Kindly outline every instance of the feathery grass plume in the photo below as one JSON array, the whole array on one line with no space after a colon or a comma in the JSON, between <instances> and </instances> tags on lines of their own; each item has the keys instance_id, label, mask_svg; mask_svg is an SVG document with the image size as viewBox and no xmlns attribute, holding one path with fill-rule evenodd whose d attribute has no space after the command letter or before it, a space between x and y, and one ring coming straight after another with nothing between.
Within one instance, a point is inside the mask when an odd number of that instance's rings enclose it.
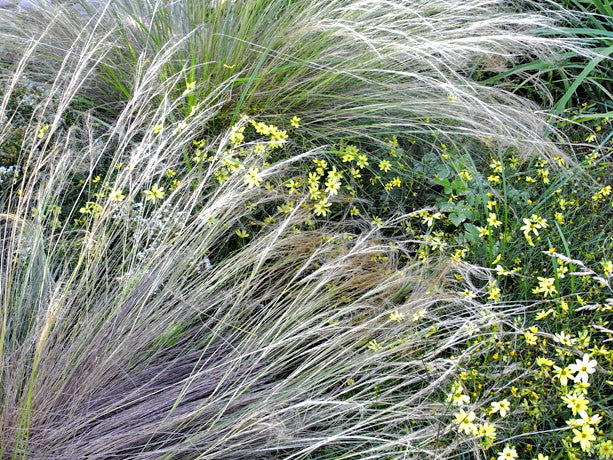
<instances>
[{"instance_id":1,"label":"feathery grass plume","mask_svg":"<svg viewBox=\"0 0 613 460\"><path fill-rule=\"evenodd\" d=\"M110 124L73 108L94 64L108 52L108 41L94 41L68 52L48 94L35 108L22 137L23 172L4 193L1 205L0 282L3 308L0 335L0 457L16 459L84 458L183 459L323 458L349 456L365 459L409 455L444 458L477 449L475 441L456 438L445 393L460 360L452 357L477 330L504 314L447 290L447 267L428 267L412 261L403 241L384 239L376 229L343 239L340 225L295 233L290 227L304 218L300 207L258 233L244 246L230 245L235 225L249 214L247 202L266 203L276 197L262 188L244 186L240 169L219 185L214 175L230 145L227 131L209 137L204 147L214 159L199 167L182 167L185 152L203 127L223 109L223 98L216 92L183 121L168 122L189 95L171 97L183 75L159 81L151 67L144 67L132 86L132 95ZM162 183L169 167L181 172L183 181L172 191L158 186L158 201L143 199L143 193ZM34 52L26 51L4 90L3 101L9 101ZM262 170L264 176L282 175L284 167L313 153L307 152ZM8 102L0 106L0 144L14 114ZM407 319L419 313L419 321L396 322L389 317L394 310ZM120 190L125 199L112 199L108 190ZM167 123L156 135L153 127Z\"/></svg>"},{"instance_id":2,"label":"feathery grass plume","mask_svg":"<svg viewBox=\"0 0 613 460\"><path fill-rule=\"evenodd\" d=\"M303 121L301 129L311 138L331 142L350 137L374 141L392 134L430 144L432 134L466 136L489 144L494 142L530 153L546 153L556 149L547 138L550 129L536 106L500 86L486 86L473 77L496 61L509 66L531 55L547 61L558 49L570 49L580 54L588 52L556 30L552 19L542 12L518 12L515 6L532 6L532 1L512 3L490 0L417 1L381 0L286 1L282 0L215 1L113 0L103 4L82 2L79 10L74 6L34 9L22 15L5 13L0 20L0 37L5 46L22 47L45 30L38 69L42 78L52 78L55 61L78 42L94 41L106 50L82 94L94 105L123 103L133 97L138 74L146 68L155 68L158 79L184 78L176 90L191 93L179 113L189 114L195 103L223 87L227 98L210 127L231 125L243 110L257 110L271 118L285 113L299 116Z\"/></svg>"}]
</instances>

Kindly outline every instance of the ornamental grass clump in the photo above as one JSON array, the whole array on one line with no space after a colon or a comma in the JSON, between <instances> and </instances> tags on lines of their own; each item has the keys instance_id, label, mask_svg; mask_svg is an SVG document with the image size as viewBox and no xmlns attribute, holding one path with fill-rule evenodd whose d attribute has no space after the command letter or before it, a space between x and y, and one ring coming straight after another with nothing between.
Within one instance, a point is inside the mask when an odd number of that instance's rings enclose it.
<instances>
[{"instance_id":1,"label":"ornamental grass clump","mask_svg":"<svg viewBox=\"0 0 613 460\"><path fill-rule=\"evenodd\" d=\"M111 116L133 98L141 74L155 68L156 80L181 78L173 94L190 93L172 117L188 116L198 102L213 94L223 94L223 104L208 128L214 130L237 121L241 111L255 111L273 119L285 114L299 118L308 138L333 143L342 138L354 138L373 145L386 136L395 135L430 147L432 134L459 136L484 143L515 147L525 153L550 153L556 149L547 138L550 129L536 105L500 85L485 85L477 81L481 76L532 56L545 61L555 59L555 50L570 49L577 55L588 53L555 27L554 18L564 15L524 12L540 2L523 1L515 5L495 0L413 1L346 0L316 1L305 0L193 1L114 0L103 2L29 10L26 14L5 14L0 17L0 40L6 50L21 49L33 40L39 41L36 71L43 80L54 79L56 66L68 52L67 65L76 65L80 51L96 48L94 73L81 85L83 101L95 106L104 106ZM163 96L150 100L158 104Z\"/></svg>"},{"instance_id":2,"label":"ornamental grass clump","mask_svg":"<svg viewBox=\"0 0 613 460\"><path fill-rule=\"evenodd\" d=\"M208 158L195 164L189 159L202 127L223 108L213 94L187 118L170 122L172 112L189 96L169 97L182 77L160 81L150 68L141 74L131 97L110 123L78 108L78 96L107 47L103 42L93 42L84 50L72 50L82 58L75 64L68 53L46 98L34 107L20 144L22 172L2 187L0 282L2 297L2 321L0 325L0 456L14 459L83 458L321 458L341 454L373 459L412 452L450 456L461 447L443 414L451 410L443 397L460 359L452 355L478 330L499 314L451 290L446 265L416 263L402 238L387 238L375 227L322 221L315 227L302 226L310 210L298 203L242 238L236 233L243 219L250 220L253 207L276 201L278 193L244 178L253 167L261 180L281 179L294 163L313 158L319 151L294 151L290 158L267 165L253 148L235 152L236 126L197 141L197 153ZM35 53L33 43L6 79L0 119L7 120L0 131L0 144L7 138L15 111L8 102ZM461 450L477 448L473 441L462 441Z\"/></svg>"}]
</instances>

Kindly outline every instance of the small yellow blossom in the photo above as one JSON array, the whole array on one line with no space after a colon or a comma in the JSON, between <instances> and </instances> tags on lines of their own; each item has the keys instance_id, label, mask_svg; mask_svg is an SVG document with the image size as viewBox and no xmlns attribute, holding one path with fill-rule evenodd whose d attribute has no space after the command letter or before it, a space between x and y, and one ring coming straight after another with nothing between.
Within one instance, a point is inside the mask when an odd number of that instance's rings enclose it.
<instances>
[{"instance_id":1,"label":"small yellow blossom","mask_svg":"<svg viewBox=\"0 0 613 460\"><path fill-rule=\"evenodd\" d=\"M111 200L116 202L121 201L125 199L125 195L123 194L121 189L114 189L109 193L109 197Z\"/></svg>"},{"instance_id":2,"label":"small yellow blossom","mask_svg":"<svg viewBox=\"0 0 613 460\"><path fill-rule=\"evenodd\" d=\"M587 413L588 406L589 400L581 395L574 393L573 393L562 396L562 400L566 403L567 407L572 410L573 415L582 415L583 412Z\"/></svg>"},{"instance_id":3,"label":"small yellow blossom","mask_svg":"<svg viewBox=\"0 0 613 460\"><path fill-rule=\"evenodd\" d=\"M489 213L488 216L487 221L489 225L495 228L496 228L502 225L502 223L501 221L497 219L497 217L495 213Z\"/></svg>"},{"instance_id":4,"label":"small yellow blossom","mask_svg":"<svg viewBox=\"0 0 613 460\"><path fill-rule=\"evenodd\" d=\"M507 414L510 408L510 404L508 400L507 399L503 399L503 400L496 402L492 402L491 405L491 413L495 413L497 412L499 413L501 417L505 417Z\"/></svg>"},{"instance_id":5,"label":"small yellow blossom","mask_svg":"<svg viewBox=\"0 0 613 460\"><path fill-rule=\"evenodd\" d=\"M368 342L368 349L375 351L377 351L381 349L382 348L380 344L378 343L376 339L373 339Z\"/></svg>"},{"instance_id":6,"label":"small yellow blossom","mask_svg":"<svg viewBox=\"0 0 613 460\"><path fill-rule=\"evenodd\" d=\"M588 452L591 448L591 443L597 439L594 435L594 430L591 426L587 425L583 425L581 431L577 430L578 429L573 429L573 433L575 435L572 441L575 443L579 443L582 450Z\"/></svg>"},{"instance_id":7,"label":"small yellow blossom","mask_svg":"<svg viewBox=\"0 0 613 460\"><path fill-rule=\"evenodd\" d=\"M613 273L613 261L609 260L605 261L602 261L601 264L603 268L603 271L606 277L611 277Z\"/></svg>"},{"instance_id":8,"label":"small yellow blossom","mask_svg":"<svg viewBox=\"0 0 613 460\"><path fill-rule=\"evenodd\" d=\"M485 237L490 235L491 234L491 230L488 228L478 226L476 227L479 233L479 238Z\"/></svg>"},{"instance_id":9,"label":"small yellow blossom","mask_svg":"<svg viewBox=\"0 0 613 460\"><path fill-rule=\"evenodd\" d=\"M574 382L580 382L587 383L589 378L589 374L594 374L597 363L595 360L591 359L588 354L584 354L581 360L577 359L575 364L571 364L569 368L574 374L575 372Z\"/></svg>"},{"instance_id":10,"label":"small yellow blossom","mask_svg":"<svg viewBox=\"0 0 613 460\"><path fill-rule=\"evenodd\" d=\"M524 334L524 338L527 344L530 345L536 345L537 343L537 336L531 332L530 331L526 331Z\"/></svg>"},{"instance_id":11,"label":"small yellow blossom","mask_svg":"<svg viewBox=\"0 0 613 460\"><path fill-rule=\"evenodd\" d=\"M262 180L262 178L259 172L259 168L253 167L244 175L243 179L244 183L250 188L259 186Z\"/></svg>"},{"instance_id":12,"label":"small yellow blossom","mask_svg":"<svg viewBox=\"0 0 613 460\"><path fill-rule=\"evenodd\" d=\"M568 382L568 380L573 378L573 375L571 370L567 367L562 367L554 366L554 379L556 379L557 378L562 386L567 386Z\"/></svg>"},{"instance_id":13,"label":"small yellow blossom","mask_svg":"<svg viewBox=\"0 0 613 460\"><path fill-rule=\"evenodd\" d=\"M487 286L488 298L489 300L493 300L494 302L498 302L501 298L501 289L494 282L490 282Z\"/></svg>"},{"instance_id":14,"label":"small yellow blossom","mask_svg":"<svg viewBox=\"0 0 613 460\"><path fill-rule=\"evenodd\" d=\"M472 411L468 412L468 413L463 410L465 409L461 409L455 415L454 423L458 425L458 431L463 432L468 435L476 434L478 429L476 425L472 422L476 419L476 414Z\"/></svg>"},{"instance_id":15,"label":"small yellow blossom","mask_svg":"<svg viewBox=\"0 0 613 460\"><path fill-rule=\"evenodd\" d=\"M461 171L458 174L461 179L467 182L472 180L473 179L473 175L469 170L465 169Z\"/></svg>"},{"instance_id":16,"label":"small yellow blossom","mask_svg":"<svg viewBox=\"0 0 613 460\"><path fill-rule=\"evenodd\" d=\"M37 138L42 139L45 135L49 128L49 126L48 124L44 124L38 132L37 134Z\"/></svg>"},{"instance_id":17,"label":"small yellow blossom","mask_svg":"<svg viewBox=\"0 0 613 460\"><path fill-rule=\"evenodd\" d=\"M381 160L378 165L379 169L384 172L389 172L387 171L391 170L391 163L387 160Z\"/></svg>"},{"instance_id":18,"label":"small yellow blossom","mask_svg":"<svg viewBox=\"0 0 613 460\"><path fill-rule=\"evenodd\" d=\"M609 440L605 440L598 444L598 454L600 459L603 460L608 460L613 459L613 441Z\"/></svg>"},{"instance_id":19,"label":"small yellow blossom","mask_svg":"<svg viewBox=\"0 0 613 460\"><path fill-rule=\"evenodd\" d=\"M316 216L320 216L324 217L330 212L329 208L331 207L331 203L329 202L325 199L318 201L314 206L314 212Z\"/></svg>"},{"instance_id":20,"label":"small yellow blossom","mask_svg":"<svg viewBox=\"0 0 613 460\"><path fill-rule=\"evenodd\" d=\"M398 310L396 310L389 314L389 316L390 320L395 321L401 321L405 318L404 317Z\"/></svg>"},{"instance_id":21,"label":"small yellow blossom","mask_svg":"<svg viewBox=\"0 0 613 460\"><path fill-rule=\"evenodd\" d=\"M500 452L498 454L498 460L510 460L517 459L518 455L516 449L512 447L507 444L504 449Z\"/></svg>"},{"instance_id":22,"label":"small yellow blossom","mask_svg":"<svg viewBox=\"0 0 613 460\"><path fill-rule=\"evenodd\" d=\"M490 443L496 439L496 430L495 426L487 422L485 422L478 426L477 434L485 439L486 443Z\"/></svg>"},{"instance_id":23,"label":"small yellow blossom","mask_svg":"<svg viewBox=\"0 0 613 460\"><path fill-rule=\"evenodd\" d=\"M159 199L163 199L165 195L164 188L160 188L157 184L153 184L150 190L148 190L144 191L146 201L150 201L154 203Z\"/></svg>"},{"instance_id":24,"label":"small yellow blossom","mask_svg":"<svg viewBox=\"0 0 613 460\"><path fill-rule=\"evenodd\" d=\"M539 281L538 286L531 291L536 294L542 293L545 299L548 295L552 297L557 294L557 290L555 286L555 279L553 278L541 277L537 277Z\"/></svg>"},{"instance_id":25,"label":"small yellow blossom","mask_svg":"<svg viewBox=\"0 0 613 460\"><path fill-rule=\"evenodd\" d=\"M356 165L361 169L368 165L368 159L366 155L360 154L362 155L358 155Z\"/></svg>"},{"instance_id":26,"label":"small yellow blossom","mask_svg":"<svg viewBox=\"0 0 613 460\"><path fill-rule=\"evenodd\" d=\"M543 357L537 357L535 363L536 361L536 364L542 367L550 367L554 365L554 361L553 361L550 359Z\"/></svg>"}]
</instances>

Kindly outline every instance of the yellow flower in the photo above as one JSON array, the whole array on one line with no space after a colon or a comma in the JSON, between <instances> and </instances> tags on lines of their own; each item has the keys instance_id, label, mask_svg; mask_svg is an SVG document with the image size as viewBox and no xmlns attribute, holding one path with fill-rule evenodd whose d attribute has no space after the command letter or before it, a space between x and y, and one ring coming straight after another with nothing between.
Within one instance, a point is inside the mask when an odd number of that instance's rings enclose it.
<instances>
[{"instance_id":1,"label":"yellow flower","mask_svg":"<svg viewBox=\"0 0 613 460\"><path fill-rule=\"evenodd\" d=\"M577 419L571 419L566 421L567 425L574 427L582 427L583 425L587 425L598 426L602 421L602 416L598 414L594 414L593 416L586 415L588 414L584 412L581 414L581 418Z\"/></svg>"},{"instance_id":2,"label":"yellow flower","mask_svg":"<svg viewBox=\"0 0 613 460\"><path fill-rule=\"evenodd\" d=\"M182 182L178 179L174 179L172 182L170 187L169 188L170 191L173 191L177 189L181 183Z\"/></svg>"},{"instance_id":3,"label":"yellow flower","mask_svg":"<svg viewBox=\"0 0 613 460\"><path fill-rule=\"evenodd\" d=\"M288 193L290 194L297 193L297 188L299 185L300 184L296 181L292 179L284 186L288 188Z\"/></svg>"},{"instance_id":4,"label":"yellow flower","mask_svg":"<svg viewBox=\"0 0 613 460\"><path fill-rule=\"evenodd\" d=\"M362 155L358 155L356 165L361 169L368 165L368 159L366 155L360 154Z\"/></svg>"},{"instance_id":5,"label":"yellow flower","mask_svg":"<svg viewBox=\"0 0 613 460\"><path fill-rule=\"evenodd\" d=\"M594 430L591 426L587 425L583 425L581 431L573 428L573 432L575 435L572 441L580 444L581 449L586 452L590 450L591 446L591 442L596 440L596 438L593 434Z\"/></svg>"},{"instance_id":6,"label":"yellow flower","mask_svg":"<svg viewBox=\"0 0 613 460\"><path fill-rule=\"evenodd\" d=\"M391 140L386 138L386 139L391 147L398 147L399 145L398 140L396 135L393 135L391 139Z\"/></svg>"},{"instance_id":7,"label":"yellow flower","mask_svg":"<svg viewBox=\"0 0 613 460\"><path fill-rule=\"evenodd\" d=\"M468 435L476 434L478 430L476 424L472 423L476 418L476 414L472 411L467 413L462 409L455 415L454 424L458 424L458 431L463 432Z\"/></svg>"},{"instance_id":8,"label":"yellow flower","mask_svg":"<svg viewBox=\"0 0 613 460\"><path fill-rule=\"evenodd\" d=\"M575 393L563 395L562 399L572 411L573 415L578 415L576 414L582 415L583 412L587 413L588 406L589 400L585 398L581 395Z\"/></svg>"},{"instance_id":9,"label":"yellow flower","mask_svg":"<svg viewBox=\"0 0 613 460\"><path fill-rule=\"evenodd\" d=\"M470 398L469 396L464 394L461 388L457 388L451 396L452 402L455 405L462 406L460 405L466 404L470 402Z\"/></svg>"},{"instance_id":10,"label":"yellow flower","mask_svg":"<svg viewBox=\"0 0 613 460\"><path fill-rule=\"evenodd\" d=\"M461 171L458 174L461 179L468 182L469 180L470 182L473 178L473 176L472 174L469 170L465 169Z\"/></svg>"},{"instance_id":11,"label":"yellow flower","mask_svg":"<svg viewBox=\"0 0 613 460\"><path fill-rule=\"evenodd\" d=\"M341 154L341 159L343 163L349 162L353 160L355 156L349 153L346 152Z\"/></svg>"},{"instance_id":12,"label":"yellow flower","mask_svg":"<svg viewBox=\"0 0 613 460\"><path fill-rule=\"evenodd\" d=\"M395 312L390 313L389 318L393 321L401 321L405 318L404 317L398 310L393 311Z\"/></svg>"},{"instance_id":13,"label":"yellow flower","mask_svg":"<svg viewBox=\"0 0 613 460\"><path fill-rule=\"evenodd\" d=\"M574 382L579 382L588 383L589 375L595 372L595 370L597 363L595 360L590 360L590 356L588 354L584 354L581 360L577 359L575 364L571 364L569 368L572 372L576 374L574 378Z\"/></svg>"},{"instance_id":14,"label":"yellow flower","mask_svg":"<svg viewBox=\"0 0 613 460\"><path fill-rule=\"evenodd\" d=\"M309 195L312 200L319 200L323 198L323 192L316 186L309 185Z\"/></svg>"},{"instance_id":15,"label":"yellow flower","mask_svg":"<svg viewBox=\"0 0 613 460\"><path fill-rule=\"evenodd\" d=\"M110 192L109 197L111 200L112 201L122 201L124 198L125 200L125 195L123 194L121 189L115 189Z\"/></svg>"},{"instance_id":16,"label":"yellow flower","mask_svg":"<svg viewBox=\"0 0 613 460\"><path fill-rule=\"evenodd\" d=\"M238 237L243 239L249 237L249 233L245 230L244 229L240 229L235 232Z\"/></svg>"},{"instance_id":17,"label":"yellow flower","mask_svg":"<svg viewBox=\"0 0 613 460\"><path fill-rule=\"evenodd\" d=\"M613 458L613 441L609 440L605 440L607 441L602 441L598 446L598 450L599 458L603 460L608 460L612 458Z\"/></svg>"},{"instance_id":18,"label":"yellow flower","mask_svg":"<svg viewBox=\"0 0 613 460\"><path fill-rule=\"evenodd\" d=\"M539 453L538 456L533 458L532 460L549 460L549 456L547 456L541 453Z\"/></svg>"},{"instance_id":19,"label":"yellow flower","mask_svg":"<svg viewBox=\"0 0 613 460\"><path fill-rule=\"evenodd\" d=\"M375 351L377 351L381 349L382 348L380 344L378 343L376 339L373 339L368 342L368 349Z\"/></svg>"},{"instance_id":20,"label":"yellow flower","mask_svg":"<svg viewBox=\"0 0 613 460\"><path fill-rule=\"evenodd\" d=\"M417 321L423 317L427 312L427 310L426 309L422 309L413 314L412 319L413 322Z\"/></svg>"},{"instance_id":21,"label":"yellow flower","mask_svg":"<svg viewBox=\"0 0 613 460\"><path fill-rule=\"evenodd\" d=\"M434 220L439 220L443 218L444 216L442 213L438 212L431 214L427 211L424 211L422 215L422 222L428 225L429 227L433 225Z\"/></svg>"},{"instance_id":22,"label":"yellow flower","mask_svg":"<svg viewBox=\"0 0 613 460\"><path fill-rule=\"evenodd\" d=\"M382 219L380 217L376 216L375 216L371 222L372 225L377 227L382 225Z\"/></svg>"},{"instance_id":23,"label":"yellow flower","mask_svg":"<svg viewBox=\"0 0 613 460\"><path fill-rule=\"evenodd\" d=\"M489 213L488 216L487 221L489 225L495 228L496 228L502 225L502 223L501 221L497 219L497 217L495 213Z\"/></svg>"},{"instance_id":24,"label":"yellow flower","mask_svg":"<svg viewBox=\"0 0 613 460\"><path fill-rule=\"evenodd\" d=\"M81 207L79 210L80 213L85 214L90 214L94 216L101 213L103 209L102 206L94 202L86 202L84 207Z\"/></svg>"},{"instance_id":25,"label":"yellow flower","mask_svg":"<svg viewBox=\"0 0 613 460\"><path fill-rule=\"evenodd\" d=\"M596 202L611 194L613 192L613 188L609 185L607 185L595 193L592 198Z\"/></svg>"},{"instance_id":26,"label":"yellow flower","mask_svg":"<svg viewBox=\"0 0 613 460\"><path fill-rule=\"evenodd\" d=\"M501 298L501 290L495 283L491 282L489 282L487 287L488 297L489 300L493 300L494 302L498 302Z\"/></svg>"},{"instance_id":27,"label":"yellow flower","mask_svg":"<svg viewBox=\"0 0 613 460\"><path fill-rule=\"evenodd\" d=\"M510 404L508 400L504 399L498 402L492 402L491 405L491 413L494 413L499 412L499 413L501 417L505 417L508 412L510 408Z\"/></svg>"},{"instance_id":28,"label":"yellow flower","mask_svg":"<svg viewBox=\"0 0 613 460\"><path fill-rule=\"evenodd\" d=\"M502 163L498 160L492 160L489 165L493 172L496 173L502 173Z\"/></svg>"},{"instance_id":29,"label":"yellow flower","mask_svg":"<svg viewBox=\"0 0 613 460\"><path fill-rule=\"evenodd\" d=\"M476 227L479 233L479 238L485 237L490 235L491 234L491 230L488 228L478 226Z\"/></svg>"},{"instance_id":30,"label":"yellow flower","mask_svg":"<svg viewBox=\"0 0 613 460\"><path fill-rule=\"evenodd\" d=\"M293 127L298 128L299 126L299 122L301 119L300 117L294 116L290 121L290 123Z\"/></svg>"},{"instance_id":31,"label":"yellow flower","mask_svg":"<svg viewBox=\"0 0 613 460\"><path fill-rule=\"evenodd\" d=\"M530 345L536 345L537 341L537 336L529 331L526 331L524 334L524 338L527 344Z\"/></svg>"},{"instance_id":32,"label":"yellow flower","mask_svg":"<svg viewBox=\"0 0 613 460\"><path fill-rule=\"evenodd\" d=\"M291 212L295 209L294 201L288 201L281 205L277 206L277 210L281 213L285 214L289 214Z\"/></svg>"},{"instance_id":33,"label":"yellow flower","mask_svg":"<svg viewBox=\"0 0 613 460\"><path fill-rule=\"evenodd\" d=\"M331 195L336 195L341 186L341 183L339 179L329 177L326 182L325 185L325 191L329 193Z\"/></svg>"},{"instance_id":34,"label":"yellow flower","mask_svg":"<svg viewBox=\"0 0 613 460\"><path fill-rule=\"evenodd\" d=\"M562 331L562 332L554 334L554 341L563 345L570 346L574 345L576 343L576 339Z\"/></svg>"},{"instance_id":35,"label":"yellow flower","mask_svg":"<svg viewBox=\"0 0 613 460\"><path fill-rule=\"evenodd\" d=\"M534 288L532 292L537 294L542 293L545 299L548 295L553 296L557 294L557 291L555 287L555 278L537 277L539 281L538 287Z\"/></svg>"},{"instance_id":36,"label":"yellow flower","mask_svg":"<svg viewBox=\"0 0 613 460\"><path fill-rule=\"evenodd\" d=\"M536 364L542 367L550 367L554 365L554 361L544 357L537 357L535 363L536 361Z\"/></svg>"},{"instance_id":37,"label":"yellow flower","mask_svg":"<svg viewBox=\"0 0 613 460\"><path fill-rule=\"evenodd\" d=\"M325 199L318 201L314 206L314 212L316 216L322 216L324 217L330 212L329 209L331 207L331 203L330 203Z\"/></svg>"},{"instance_id":38,"label":"yellow flower","mask_svg":"<svg viewBox=\"0 0 613 460\"><path fill-rule=\"evenodd\" d=\"M274 149L279 148L285 143L288 137L287 132L271 126L271 130L270 135L271 138L270 143L270 147Z\"/></svg>"},{"instance_id":39,"label":"yellow flower","mask_svg":"<svg viewBox=\"0 0 613 460\"><path fill-rule=\"evenodd\" d=\"M162 127L164 127L160 124L156 124L153 129L153 133L157 135L158 134L162 131Z\"/></svg>"},{"instance_id":40,"label":"yellow flower","mask_svg":"<svg viewBox=\"0 0 613 460\"><path fill-rule=\"evenodd\" d=\"M556 366L554 366L554 379L557 378L562 386L566 386L568 384L568 380L573 378L573 376L571 370L567 367L563 367L563 368Z\"/></svg>"},{"instance_id":41,"label":"yellow flower","mask_svg":"<svg viewBox=\"0 0 613 460\"><path fill-rule=\"evenodd\" d=\"M49 128L49 126L48 124L44 124L38 132L37 135L38 138L41 139L45 136L46 133Z\"/></svg>"},{"instance_id":42,"label":"yellow flower","mask_svg":"<svg viewBox=\"0 0 613 460\"><path fill-rule=\"evenodd\" d=\"M504 449L500 452L498 454L498 460L510 460L517 459L518 455L516 449L512 447L507 444Z\"/></svg>"},{"instance_id":43,"label":"yellow flower","mask_svg":"<svg viewBox=\"0 0 613 460\"><path fill-rule=\"evenodd\" d=\"M360 213L359 209L355 206L353 206L350 211L350 215L356 217L354 216L358 216Z\"/></svg>"},{"instance_id":44,"label":"yellow flower","mask_svg":"<svg viewBox=\"0 0 613 460\"><path fill-rule=\"evenodd\" d=\"M244 141L244 134L245 126L240 126L242 127L234 128L232 132L229 139L232 146L236 146L240 144Z\"/></svg>"},{"instance_id":45,"label":"yellow flower","mask_svg":"<svg viewBox=\"0 0 613 460\"><path fill-rule=\"evenodd\" d=\"M249 187L247 188L255 187L259 186L262 180L262 178L257 167L253 167L249 169L248 173L244 175L243 179L245 184Z\"/></svg>"},{"instance_id":46,"label":"yellow flower","mask_svg":"<svg viewBox=\"0 0 613 460\"><path fill-rule=\"evenodd\" d=\"M553 314L554 318L556 316L556 312L551 308L547 309L549 310L542 310L535 315L535 320L540 321L538 320L542 320L546 318L551 314Z\"/></svg>"},{"instance_id":47,"label":"yellow flower","mask_svg":"<svg viewBox=\"0 0 613 460\"><path fill-rule=\"evenodd\" d=\"M495 440L496 436L496 430L495 426L487 422L482 423L484 424L479 425L477 434L484 437L485 438L489 441L491 441Z\"/></svg>"},{"instance_id":48,"label":"yellow flower","mask_svg":"<svg viewBox=\"0 0 613 460\"><path fill-rule=\"evenodd\" d=\"M601 264L603 268L603 271L606 277L610 277L613 273L613 263L610 259L606 261L602 261Z\"/></svg>"},{"instance_id":49,"label":"yellow flower","mask_svg":"<svg viewBox=\"0 0 613 460\"><path fill-rule=\"evenodd\" d=\"M378 165L379 169L384 172L388 172L391 168L391 163L387 160L381 160Z\"/></svg>"},{"instance_id":50,"label":"yellow flower","mask_svg":"<svg viewBox=\"0 0 613 460\"><path fill-rule=\"evenodd\" d=\"M150 201L154 203L159 199L163 199L165 195L164 188L160 188L157 184L152 185L151 190L147 190L142 193L144 193L146 197L146 201Z\"/></svg>"},{"instance_id":51,"label":"yellow flower","mask_svg":"<svg viewBox=\"0 0 613 460\"><path fill-rule=\"evenodd\" d=\"M530 219L524 218L523 221L526 224L519 228L526 234L528 234L532 232L536 235L538 235L538 229L539 227L534 224Z\"/></svg>"}]
</instances>

